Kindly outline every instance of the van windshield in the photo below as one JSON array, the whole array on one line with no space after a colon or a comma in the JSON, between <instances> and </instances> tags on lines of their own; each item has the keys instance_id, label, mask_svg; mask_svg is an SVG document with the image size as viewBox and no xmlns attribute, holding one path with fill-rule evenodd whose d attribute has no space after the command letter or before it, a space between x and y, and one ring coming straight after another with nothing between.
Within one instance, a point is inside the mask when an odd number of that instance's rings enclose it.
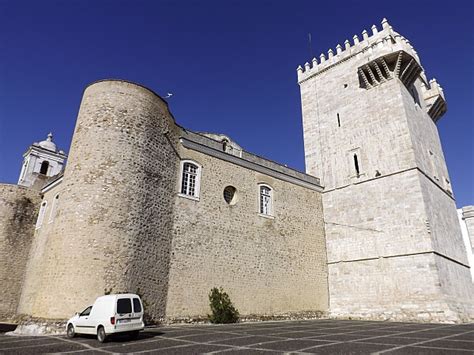
<instances>
[{"instance_id":1,"label":"van windshield","mask_svg":"<svg viewBox=\"0 0 474 355\"><path fill-rule=\"evenodd\" d=\"M131 300L128 298L124 298L122 299L118 299L117 302L117 313L122 314L127 313L131 313L132 311Z\"/></svg>"}]
</instances>

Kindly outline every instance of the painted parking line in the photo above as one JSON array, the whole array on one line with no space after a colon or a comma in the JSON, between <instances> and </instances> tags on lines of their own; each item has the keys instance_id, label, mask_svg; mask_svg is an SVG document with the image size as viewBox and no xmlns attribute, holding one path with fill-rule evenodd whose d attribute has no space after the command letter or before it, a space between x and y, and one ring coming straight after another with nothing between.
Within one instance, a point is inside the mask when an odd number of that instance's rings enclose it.
<instances>
[{"instance_id":1,"label":"painted parking line","mask_svg":"<svg viewBox=\"0 0 474 355\"><path fill-rule=\"evenodd\" d=\"M21 350L27 348L34 348L48 346L54 345L61 344L61 342L53 341L50 342L45 344L35 344L24 346L16 346L4 348L1 348L2 351L9 350Z\"/></svg>"},{"instance_id":2,"label":"painted parking line","mask_svg":"<svg viewBox=\"0 0 474 355\"><path fill-rule=\"evenodd\" d=\"M106 350L102 350L102 348L98 348L82 342L73 340L68 338L57 338L65 342L74 344L79 345L86 348L85 350L92 350L106 353L111 354L113 353Z\"/></svg>"},{"instance_id":3,"label":"painted parking line","mask_svg":"<svg viewBox=\"0 0 474 355\"><path fill-rule=\"evenodd\" d=\"M461 333L448 335L443 337L433 338L435 339L430 339L411 344L409 346L413 347L417 347L415 346L420 345L433 341L447 339L456 335L461 335L466 334L471 332L469 331ZM388 353L386 352L402 349L408 347L408 346L409 345L401 345L403 346L396 347L386 350L378 352L377 351L374 355L382 354L383 353Z\"/></svg>"}]
</instances>

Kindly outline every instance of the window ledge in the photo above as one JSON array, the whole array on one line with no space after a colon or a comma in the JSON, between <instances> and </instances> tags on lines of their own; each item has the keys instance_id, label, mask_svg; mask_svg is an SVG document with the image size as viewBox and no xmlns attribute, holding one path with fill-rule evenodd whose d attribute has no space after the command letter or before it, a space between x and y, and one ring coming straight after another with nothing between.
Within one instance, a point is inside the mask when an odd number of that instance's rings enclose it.
<instances>
[{"instance_id":1,"label":"window ledge","mask_svg":"<svg viewBox=\"0 0 474 355\"><path fill-rule=\"evenodd\" d=\"M178 193L178 196L184 198L195 201L199 201L200 200L198 196L193 196L180 193Z\"/></svg>"},{"instance_id":2,"label":"window ledge","mask_svg":"<svg viewBox=\"0 0 474 355\"><path fill-rule=\"evenodd\" d=\"M263 217L269 219L273 219L276 218L272 215L269 215L260 213L257 214L261 217Z\"/></svg>"}]
</instances>

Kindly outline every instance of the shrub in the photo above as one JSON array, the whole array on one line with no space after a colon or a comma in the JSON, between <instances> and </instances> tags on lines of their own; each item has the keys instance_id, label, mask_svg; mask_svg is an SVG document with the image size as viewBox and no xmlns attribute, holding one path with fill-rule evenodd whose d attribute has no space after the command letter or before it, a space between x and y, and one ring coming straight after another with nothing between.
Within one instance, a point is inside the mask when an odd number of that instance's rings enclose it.
<instances>
[{"instance_id":1,"label":"shrub","mask_svg":"<svg viewBox=\"0 0 474 355\"><path fill-rule=\"evenodd\" d=\"M239 316L239 312L233 305L228 294L224 292L222 288L219 289L215 287L211 289L209 296L210 306L212 314L208 316L211 323L234 323L238 321Z\"/></svg>"}]
</instances>

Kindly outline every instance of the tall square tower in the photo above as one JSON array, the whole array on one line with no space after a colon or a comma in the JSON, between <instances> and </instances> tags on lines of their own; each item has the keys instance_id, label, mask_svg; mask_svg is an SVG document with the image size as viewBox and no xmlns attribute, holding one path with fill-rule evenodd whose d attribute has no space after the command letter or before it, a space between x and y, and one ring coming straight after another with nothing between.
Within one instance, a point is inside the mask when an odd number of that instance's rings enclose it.
<instances>
[{"instance_id":1,"label":"tall square tower","mask_svg":"<svg viewBox=\"0 0 474 355\"><path fill-rule=\"evenodd\" d=\"M434 79L428 81L416 52L408 40L395 32L384 18L380 31L374 24L371 36L364 29L361 39L354 35L352 45L347 39L344 44L297 69L302 101L306 169L307 173L319 176L324 187L323 203L328 255L330 309L333 315L368 318L429 320L438 321L460 321L474 318L474 290L456 212L456 208L436 123L447 110L443 90Z\"/></svg>"}]
</instances>

